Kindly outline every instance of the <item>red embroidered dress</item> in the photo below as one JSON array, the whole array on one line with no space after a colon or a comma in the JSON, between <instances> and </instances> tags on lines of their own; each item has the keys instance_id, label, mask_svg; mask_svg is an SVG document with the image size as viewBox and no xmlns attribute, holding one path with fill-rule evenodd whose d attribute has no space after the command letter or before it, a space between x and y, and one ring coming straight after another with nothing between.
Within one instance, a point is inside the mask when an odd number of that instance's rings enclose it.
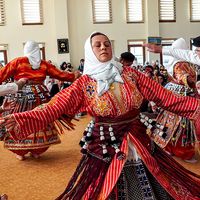
<instances>
[{"instance_id":1,"label":"red embroidered dress","mask_svg":"<svg viewBox=\"0 0 200 200\"><path fill-rule=\"evenodd\" d=\"M159 114L156 120L157 123L167 128L164 139L159 133L159 129L155 129L153 132L152 137L157 144L172 154L185 160L188 159L192 159L195 154L195 143L196 142L195 128L192 121L184 117L170 112L163 109ZM197 94L195 83L196 83L196 72L193 65L187 62L177 62L174 67L173 73L174 81L170 82L164 87L170 90L176 94L183 96L196 96Z\"/></svg>"},{"instance_id":2,"label":"red embroidered dress","mask_svg":"<svg viewBox=\"0 0 200 200\"><path fill-rule=\"evenodd\" d=\"M168 193L176 199L200 199L200 180L196 178L184 169L170 157L166 155L161 149L156 150L153 157L151 154L151 143L149 138L145 133L145 129L138 119L139 111L143 98L153 101L162 108L189 118L199 120L200 108L200 104L199 100L188 97L181 97L173 95L172 92L165 89L158 84L137 71L126 66L121 74L124 84L114 83L106 93L99 97L97 94L97 88L96 81L85 75L76 80L69 88L63 90L58 94L46 105L42 108L28 112L14 114L17 124L16 130L11 133L15 139L25 139L31 132L40 130L45 127L64 113L70 115L84 111L87 111L93 118L94 123L90 141L85 143L86 147L86 154L81 161L67 188L64 192L58 199L99 199L103 200L107 199L115 187L126 161L123 157L119 158L116 149L110 144L114 133L119 149L128 157L128 141L135 147L145 165L151 173ZM104 154L107 150L110 160L104 159ZM102 140L101 136L104 136L104 140ZM104 135L102 133L103 129Z\"/></svg>"},{"instance_id":3,"label":"red embroidered dress","mask_svg":"<svg viewBox=\"0 0 200 200\"><path fill-rule=\"evenodd\" d=\"M46 87L43 83L47 75L53 78L65 81L74 81L74 74L66 73L59 70L53 65L47 62L42 60L39 69L32 69L31 65L30 65L27 57L21 57L15 59L10 62L4 67L0 69L0 83L11 77L15 80L19 80L21 78L28 78L28 83L15 95L10 95L8 94L6 98L13 99L17 102L14 110L11 112L21 112L32 109L41 104L46 103L50 100L49 92ZM49 145L54 144L61 143L59 138L58 133L53 124L49 124L46 128L41 129L37 132L33 131L31 135L29 135L26 139L22 140L15 141L11 135L6 135L4 141L5 147L14 152L18 154L23 154L27 153L27 150L36 149L46 149ZM2 114L5 115L10 113L6 112ZM4 129L0 131L5 131Z\"/></svg>"}]
</instances>

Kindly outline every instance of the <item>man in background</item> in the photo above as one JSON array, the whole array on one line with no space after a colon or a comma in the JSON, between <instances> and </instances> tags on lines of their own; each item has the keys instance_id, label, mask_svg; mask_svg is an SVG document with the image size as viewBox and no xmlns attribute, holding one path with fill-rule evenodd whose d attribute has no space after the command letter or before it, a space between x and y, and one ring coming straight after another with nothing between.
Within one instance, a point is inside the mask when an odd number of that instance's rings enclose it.
<instances>
[{"instance_id":1,"label":"man in background","mask_svg":"<svg viewBox=\"0 0 200 200\"><path fill-rule=\"evenodd\" d=\"M124 66L132 66L134 59L135 61L135 56L130 52L125 52L120 55L120 60L119 58L120 63Z\"/></svg>"}]
</instances>

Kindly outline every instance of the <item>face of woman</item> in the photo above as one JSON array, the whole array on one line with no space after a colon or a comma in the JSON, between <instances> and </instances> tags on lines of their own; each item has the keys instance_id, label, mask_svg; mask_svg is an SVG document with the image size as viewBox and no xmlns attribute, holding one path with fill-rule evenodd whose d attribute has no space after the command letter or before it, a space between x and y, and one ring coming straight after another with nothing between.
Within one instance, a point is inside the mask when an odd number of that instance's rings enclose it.
<instances>
[{"instance_id":1,"label":"face of woman","mask_svg":"<svg viewBox=\"0 0 200 200\"><path fill-rule=\"evenodd\" d=\"M110 42L106 36L102 35L97 35L93 37L91 41L92 49L97 59L101 62L106 62L112 59L112 50Z\"/></svg>"}]
</instances>

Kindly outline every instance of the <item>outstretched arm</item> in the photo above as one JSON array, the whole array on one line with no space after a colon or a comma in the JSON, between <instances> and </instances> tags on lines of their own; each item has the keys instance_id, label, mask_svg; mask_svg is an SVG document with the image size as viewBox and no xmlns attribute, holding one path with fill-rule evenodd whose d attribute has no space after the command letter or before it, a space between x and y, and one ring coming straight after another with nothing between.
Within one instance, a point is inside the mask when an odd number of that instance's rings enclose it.
<instances>
[{"instance_id":1,"label":"outstretched arm","mask_svg":"<svg viewBox=\"0 0 200 200\"><path fill-rule=\"evenodd\" d=\"M137 78L138 88L144 97L150 101L151 101L155 102L157 106L161 107L164 109L182 116L192 119L197 119L200 115L200 100L195 98L189 97L183 97L179 95L177 95L161 86L161 85L147 77L143 74L135 70L134 70L137 75Z\"/></svg>"},{"instance_id":2,"label":"outstretched arm","mask_svg":"<svg viewBox=\"0 0 200 200\"><path fill-rule=\"evenodd\" d=\"M150 43L142 45L148 48L147 50L154 53L162 53L162 54L171 56L177 58L179 60L185 61L189 62L193 64L200 65L200 57L194 52L190 50L180 49L176 49L172 47L171 47L164 49L160 46L153 44L148 44Z\"/></svg>"},{"instance_id":3,"label":"outstretched arm","mask_svg":"<svg viewBox=\"0 0 200 200\"><path fill-rule=\"evenodd\" d=\"M7 130L10 131L10 132L15 139L21 139L25 138L30 134L37 131L41 130L46 127L50 123L54 121L59 118L62 114L74 115L77 112L81 105L81 102L83 102L83 93L81 87L80 81L78 79L74 84L64 90L63 90L53 97L51 101L44 105L42 105L38 107L31 111L21 112L23 113L17 113L10 115L7 116L2 119L0 123L1 126L6 126Z\"/></svg>"}]
</instances>

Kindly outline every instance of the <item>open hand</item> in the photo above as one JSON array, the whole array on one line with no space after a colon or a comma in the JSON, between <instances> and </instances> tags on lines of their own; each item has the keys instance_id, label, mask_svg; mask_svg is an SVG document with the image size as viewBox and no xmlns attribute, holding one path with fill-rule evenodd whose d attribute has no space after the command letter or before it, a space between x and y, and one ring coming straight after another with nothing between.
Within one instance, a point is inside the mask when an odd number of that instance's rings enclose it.
<instances>
[{"instance_id":1,"label":"open hand","mask_svg":"<svg viewBox=\"0 0 200 200\"><path fill-rule=\"evenodd\" d=\"M16 126L16 122L14 116L15 115L10 114L12 115L8 115L2 118L0 118L0 127L6 127L6 130L9 131L13 131Z\"/></svg>"},{"instance_id":2,"label":"open hand","mask_svg":"<svg viewBox=\"0 0 200 200\"><path fill-rule=\"evenodd\" d=\"M75 80L81 76L81 74L79 70L76 70L75 72L74 70Z\"/></svg>"},{"instance_id":3,"label":"open hand","mask_svg":"<svg viewBox=\"0 0 200 200\"><path fill-rule=\"evenodd\" d=\"M16 80L16 84L18 85L18 90L21 90L28 80L27 78L22 78L17 81Z\"/></svg>"},{"instance_id":4,"label":"open hand","mask_svg":"<svg viewBox=\"0 0 200 200\"><path fill-rule=\"evenodd\" d=\"M143 44L143 46L149 48L147 49L149 52L158 53L162 53L162 47L163 46L154 44L146 43L148 44Z\"/></svg>"}]
</instances>

